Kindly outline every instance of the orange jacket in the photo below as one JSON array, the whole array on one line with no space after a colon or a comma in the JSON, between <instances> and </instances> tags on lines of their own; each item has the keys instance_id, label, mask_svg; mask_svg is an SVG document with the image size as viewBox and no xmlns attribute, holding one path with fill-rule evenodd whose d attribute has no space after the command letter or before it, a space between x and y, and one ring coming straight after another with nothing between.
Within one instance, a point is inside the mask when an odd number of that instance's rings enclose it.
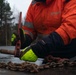
<instances>
[{"instance_id":1,"label":"orange jacket","mask_svg":"<svg viewBox=\"0 0 76 75\"><path fill-rule=\"evenodd\" d=\"M29 33L31 37L35 37L37 34L41 34L46 35L52 33L54 31L56 31L62 38L65 44L68 44L72 39L76 38L76 0L71 0L67 3L66 4L65 0L46 0L46 3L38 2L33 1L30 6L28 10L27 15L25 21L25 25L23 26L23 30L24 29L26 34L27 34Z\"/></svg>"}]
</instances>

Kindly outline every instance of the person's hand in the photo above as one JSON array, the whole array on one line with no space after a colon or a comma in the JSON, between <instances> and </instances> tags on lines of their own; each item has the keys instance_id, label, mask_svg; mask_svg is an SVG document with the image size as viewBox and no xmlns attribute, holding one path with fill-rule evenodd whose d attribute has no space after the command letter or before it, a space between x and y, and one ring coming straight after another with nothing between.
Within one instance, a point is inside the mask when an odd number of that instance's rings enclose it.
<instances>
[{"instance_id":1,"label":"person's hand","mask_svg":"<svg viewBox=\"0 0 76 75\"><path fill-rule=\"evenodd\" d=\"M18 34L14 32L11 37L11 43L14 47L15 46L17 41L20 39Z\"/></svg>"},{"instance_id":2,"label":"person's hand","mask_svg":"<svg viewBox=\"0 0 76 75\"><path fill-rule=\"evenodd\" d=\"M11 37L11 43L14 47L19 39L20 41L21 39L21 43L22 45L25 39L24 36L25 36L23 31L24 30L20 29L20 38L19 35L17 32L13 32L12 36Z\"/></svg>"},{"instance_id":3,"label":"person's hand","mask_svg":"<svg viewBox=\"0 0 76 75\"><path fill-rule=\"evenodd\" d=\"M35 62L38 58L31 48L27 47L23 49L20 54L20 59L26 61Z\"/></svg>"},{"instance_id":4,"label":"person's hand","mask_svg":"<svg viewBox=\"0 0 76 75\"><path fill-rule=\"evenodd\" d=\"M32 39L27 33L26 35L22 29L20 29L20 38L18 34L19 33L14 32L12 35L11 40L12 45L15 46L18 40L21 40L21 49L23 49L31 44L32 40Z\"/></svg>"}]
</instances>

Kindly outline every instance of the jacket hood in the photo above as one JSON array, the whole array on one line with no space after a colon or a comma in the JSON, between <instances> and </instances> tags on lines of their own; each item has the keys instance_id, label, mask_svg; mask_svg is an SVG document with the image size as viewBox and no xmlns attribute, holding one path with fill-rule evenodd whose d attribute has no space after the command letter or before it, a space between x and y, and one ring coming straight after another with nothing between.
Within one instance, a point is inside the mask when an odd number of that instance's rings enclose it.
<instances>
[{"instance_id":1,"label":"jacket hood","mask_svg":"<svg viewBox=\"0 0 76 75\"><path fill-rule=\"evenodd\" d=\"M55 0L46 0L46 4L49 4L53 1Z\"/></svg>"},{"instance_id":2,"label":"jacket hood","mask_svg":"<svg viewBox=\"0 0 76 75\"><path fill-rule=\"evenodd\" d=\"M53 1L55 0L46 0L46 4L49 4ZM69 2L71 0L61 0L64 2Z\"/></svg>"},{"instance_id":3,"label":"jacket hood","mask_svg":"<svg viewBox=\"0 0 76 75\"><path fill-rule=\"evenodd\" d=\"M46 2L46 4L49 4L53 1L55 0L34 0L32 1L41 2Z\"/></svg>"},{"instance_id":4,"label":"jacket hood","mask_svg":"<svg viewBox=\"0 0 76 75\"><path fill-rule=\"evenodd\" d=\"M46 4L49 4L53 1L55 0L34 0L34 1L41 2L41 1L44 2L46 1ZM63 2L67 2L71 0L62 0Z\"/></svg>"}]
</instances>

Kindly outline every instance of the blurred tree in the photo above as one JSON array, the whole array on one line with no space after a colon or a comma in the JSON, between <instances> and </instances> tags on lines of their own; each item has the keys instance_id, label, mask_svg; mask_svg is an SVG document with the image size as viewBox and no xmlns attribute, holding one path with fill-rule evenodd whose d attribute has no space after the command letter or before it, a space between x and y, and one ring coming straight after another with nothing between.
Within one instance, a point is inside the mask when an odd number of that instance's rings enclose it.
<instances>
[{"instance_id":1,"label":"blurred tree","mask_svg":"<svg viewBox=\"0 0 76 75\"><path fill-rule=\"evenodd\" d=\"M4 0L0 0L0 45L10 45L11 29L12 21L14 18L15 17L12 17L13 12L11 10L9 3Z\"/></svg>"}]
</instances>

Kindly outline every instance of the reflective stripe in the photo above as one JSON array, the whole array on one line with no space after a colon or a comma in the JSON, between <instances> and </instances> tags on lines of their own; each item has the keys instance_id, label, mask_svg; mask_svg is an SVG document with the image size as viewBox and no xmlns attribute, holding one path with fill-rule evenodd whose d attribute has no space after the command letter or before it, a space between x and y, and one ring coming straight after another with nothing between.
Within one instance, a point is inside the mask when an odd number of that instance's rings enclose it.
<instances>
[{"instance_id":1,"label":"reflective stripe","mask_svg":"<svg viewBox=\"0 0 76 75\"><path fill-rule=\"evenodd\" d=\"M37 42L43 38L47 37L48 36L50 35L48 34L38 34L36 39L35 42Z\"/></svg>"},{"instance_id":2,"label":"reflective stripe","mask_svg":"<svg viewBox=\"0 0 76 75\"><path fill-rule=\"evenodd\" d=\"M44 38L50 35L48 34L38 34L37 37L40 38Z\"/></svg>"},{"instance_id":3,"label":"reflective stripe","mask_svg":"<svg viewBox=\"0 0 76 75\"><path fill-rule=\"evenodd\" d=\"M29 22L26 22L25 20L24 26L28 27L29 28L34 28L33 24Z\"/></svg>"},{"instance_id":4,"label":"reflective stripe","mask_svg":"<svg viewBox=\"0 0 76 75\"><path fill-rule=\"evenodd\" d=\"M33 40L33 35L30 31L26 30L24 30L25 34L28 33L31 37Z\"/></svg>"}]
</instances>

